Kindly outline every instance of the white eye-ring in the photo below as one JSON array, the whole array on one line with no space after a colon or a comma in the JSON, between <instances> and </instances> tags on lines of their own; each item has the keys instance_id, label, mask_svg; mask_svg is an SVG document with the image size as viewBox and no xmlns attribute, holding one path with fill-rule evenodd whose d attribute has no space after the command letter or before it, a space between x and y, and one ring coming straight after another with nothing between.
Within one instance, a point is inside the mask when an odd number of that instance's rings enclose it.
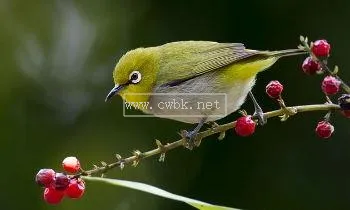
<instances>
[{"instance_id":1,"label":"white eye-ring","mask_svg":"<svg viewBox=\"0 0 350 210\"><path fill-rule=\"evenodd\" d=\"M136 84L140 82L141 80L141 73L138 71L133 71L129 76L130 83L131 82L134 84Z\"/></svg>"}]
</instances>

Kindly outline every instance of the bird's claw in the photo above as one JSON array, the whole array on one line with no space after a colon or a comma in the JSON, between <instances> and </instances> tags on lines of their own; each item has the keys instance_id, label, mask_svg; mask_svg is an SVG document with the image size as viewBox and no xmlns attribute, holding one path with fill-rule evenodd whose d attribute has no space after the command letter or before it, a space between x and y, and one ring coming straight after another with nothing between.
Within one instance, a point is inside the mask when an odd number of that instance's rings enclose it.
<instances>
[{"instance_id":1,"label":"bird's claw","mask_svg":"<svg viewBox=\"0 0 350 210\"><path fill-rule=\"evenodd\" d=\"M198 132L192 131L190 131L182 130L180 134L181 136L184 140L184 147L191 150L195 147L198 147L200 144L202 139L198 138Z\"/></svg>"},{"instance_id":2,"label":"bird's claw","mask_svg":"<svg viewBox=\"0 0 350 210\"><path fill-rule=\"evenodd\" d=\"M264 115L263 111L257 102L252 92L250 91L249 90L249 95L254 105L255 113L254 111L253 117L257 119L258 120L258 124L261 125L265 125L267 123L267 119Z\"/></svg>"},{"instance_id":3,"label":"bird's claw","mask_svg":"<svg viewBox=\"0 0 350 210\"><path fill-rule=\"evenodd\" d=\"M260 111L258 110L254 112L253 117L257 119L258 120L258 124L261 125L265 125L267 123L267 119L263 112L262 111L261 109Z\"/></svg>"}]
</instances>

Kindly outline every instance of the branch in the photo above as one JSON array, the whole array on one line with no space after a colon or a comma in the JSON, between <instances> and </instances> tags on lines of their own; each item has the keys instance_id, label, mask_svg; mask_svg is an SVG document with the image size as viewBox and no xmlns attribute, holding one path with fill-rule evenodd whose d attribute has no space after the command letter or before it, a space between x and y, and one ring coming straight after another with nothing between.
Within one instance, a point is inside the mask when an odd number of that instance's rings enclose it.
<instances>
[{"instance_id":1,"label":"branch","mask_svg":"<svg viewBox=\"0 0 350 210\"><path fill-rule=\"evenodd\" d=\"M174 142L163 145L157 139L156 141L158 148L154 149L144 152L134 151L134 155L126 158L121 158L121 156L117 155L118 161L110 164L102 163L102 167L95 166L95 169L83 171L79 174L75 175L75 177L85 176L89 176L95 174L102 174L102 175L111 169L118 167L123 168L126 164L136 166L140 160L156 155L161 155L159 161L164 161L165 155L166 152L173 149L184 146L186 139L183 138ZM285 115L294 115L300 113L306 112L321 111L331 111L340 109L339 105L327 103L326 104L304 105L299 106L283 107L281 109L263 113L266 118L278 117L282 117ZM198 139L203 139L218 133L222 134L226 131L235 127L236 121L234 121L229 123L220 125L216 125L202 132L198 133Z\"/></svg>"}]
</instances>

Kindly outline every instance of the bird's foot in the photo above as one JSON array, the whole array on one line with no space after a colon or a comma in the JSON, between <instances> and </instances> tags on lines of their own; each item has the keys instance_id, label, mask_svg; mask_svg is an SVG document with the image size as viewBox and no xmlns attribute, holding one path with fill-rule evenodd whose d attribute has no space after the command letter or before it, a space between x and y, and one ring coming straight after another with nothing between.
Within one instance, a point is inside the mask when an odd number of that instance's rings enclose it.
<instances>
[{"instance_id":1,"label":"bird's foot","mask_svg":"<svg viewBox=\"0 0 350 210\"><path fill-rule=\"evenodd\" d=\"M258 124L261 125L265 125L267 123L267 119L263 112L262 108L260 106L257 102L252 92L250 91L249 90L249 95L253 103L255 111L254 112L253 117L257 119L258 120Z\"/></svg>"},{"instance_id":2,"label":"bird's foot","mask_svg":"<svg viewBox=\"0 0 350 210\"><path fill-rule=\"evenodd\" d=\"M256 109L253 115L253 118L256 118L258 120L258 124L261 125L265 125L267 123L267 119L266 117L261 109L257 109L257 111Z\"/></svg>"},{"instance_id":3,"label":"bird's foot","mask_svg":"<svg viewBox=\"0 0 350 210\"><path fill-rule=\"evenodd\" d=\"M199 132L195 130L191 131L182 130L180 134L184 140L184 147L191 150L195 147L197 147L199 146L201 142L201 138L199 138L198 133Z\"/></svg>"}]
</instances>

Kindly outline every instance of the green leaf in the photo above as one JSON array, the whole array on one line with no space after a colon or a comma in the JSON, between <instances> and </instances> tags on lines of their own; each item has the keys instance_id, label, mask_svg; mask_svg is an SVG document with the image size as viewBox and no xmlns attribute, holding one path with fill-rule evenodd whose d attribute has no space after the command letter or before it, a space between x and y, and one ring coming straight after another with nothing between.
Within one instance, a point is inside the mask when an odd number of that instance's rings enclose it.
<instances>
[{"instance_id":1,"label":"green leaf","mask_svg":"<svg viewBox=\"0 0 350 210\"><path fill-rule=\"evenodd\" d=\"M193 199L178 195L174 194L153 186L146 184L143 183L130 181L114 179L105 178L91 177L83 177L84 180L103 182L105 183L114 185L124 187L141 191L145 192L166 198L178 201L184 202L198 209L203 210L238 210L238 209L221 206L214 205Z\"/></svg>"}]
</instances>

